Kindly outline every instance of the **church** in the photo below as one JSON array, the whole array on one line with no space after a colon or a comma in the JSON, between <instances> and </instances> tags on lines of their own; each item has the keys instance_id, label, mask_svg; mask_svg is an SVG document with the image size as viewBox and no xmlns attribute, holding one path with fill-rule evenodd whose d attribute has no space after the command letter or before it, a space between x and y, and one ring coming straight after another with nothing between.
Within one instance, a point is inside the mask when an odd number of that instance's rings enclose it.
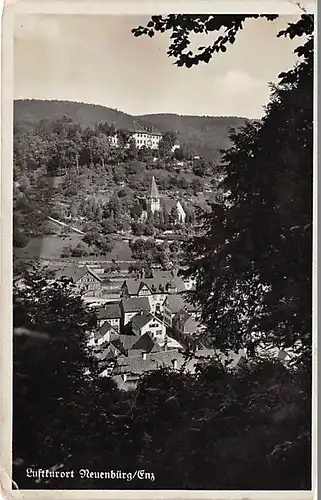
<instances>
[{"instance_id":1,"label":"church","mask_svg":"<svg viewBox=\"0 0 321 500\"><path fill-rule=\"evenodd\" d=\"M186 217L186 213L180 201L175 200L171 198L165 196L161 196L160 194L154 177L153 176L150 190L146 199L146 204L147 212L155 213L159 213L163 211L169 215L175 207L177 214L177 223L185 223ZM143 214L144 219L147 217L147 213Z\"/></svg>"}]
</instances>

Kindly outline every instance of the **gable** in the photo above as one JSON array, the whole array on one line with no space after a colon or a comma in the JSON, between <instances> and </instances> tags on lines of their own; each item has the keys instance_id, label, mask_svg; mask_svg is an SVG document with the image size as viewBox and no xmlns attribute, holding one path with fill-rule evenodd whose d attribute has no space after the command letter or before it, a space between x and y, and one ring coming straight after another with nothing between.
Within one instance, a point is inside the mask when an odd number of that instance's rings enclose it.
<instances>
[{"instance_id":1,"label":"gable","mask_svg":"<svg viewBox=\"0 0 321 500\"><path fill-rule=\"evenodd\" d=\"M150 289L146 284L142 282L140 285L139 289L138 290L138 295L149 295L151 294L151 290Z\"/></svg>"}]
</instances>

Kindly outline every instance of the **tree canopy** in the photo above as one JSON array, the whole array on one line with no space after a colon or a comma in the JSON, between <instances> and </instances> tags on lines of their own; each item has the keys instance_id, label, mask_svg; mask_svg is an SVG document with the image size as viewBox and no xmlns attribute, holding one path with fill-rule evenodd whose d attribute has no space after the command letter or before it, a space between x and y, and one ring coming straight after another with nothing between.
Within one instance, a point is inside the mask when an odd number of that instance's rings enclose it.
<instances>
[{"instance_id":1,"label":"tree canopy","mask_svg":"<svg viewBox=\"0 0 321 500\"><path fill-rule=\"evenodd\" d=\"M260 344L290 347L309 363L311 353L312 317L312 203L313 157L313 22L309 16L302 16L302 22L291 26L282 34L291 36L308 34L307 41L295 50L302 59L293 69L280 75L280 84L272 87L271 100L267 106L264 118L258 122L247 123L241 130L230 135L234 145L223 154L225 177L221 184L226 201L223 206L213 205L211 213L204 216L202 235L188 245L188 254L191 259L190 273L197 277L197 286L193 298L203 306L203 318L212 333L214 343L222 348L246 346L252 354Z\"/></svg>"},{"instance_id":2,"label":"tree canopy","mask_svg":"<svg viewBox=\"0 0 321 500\"><path fill-rule=\"evenodd\" d=\"M226 52L228 45L236 43L237 35L243 28L245 21L249 19L265 18L269 21L275 20L279 15L261 14L234 15L192 14L170 14L167 16L157 15L153 15L145 26L140 26L132 29L132 33L137 37L144 35L152 37L157 33L162 33L169 32L171 41L167 52L168 56L174 58L176 65L189 68L202 62L208 63L215 54L221 52ZM313 33L313 20L311 15L304 13L301 18L297 23L289 23L287 29L280 31L278 36L286 35L290 37L299 36ZM207 45L198 47L195 51L190 49L191 41L191 34L205 34L210 36L213 34L213 42Z\"/></svg>"}]
</instances>

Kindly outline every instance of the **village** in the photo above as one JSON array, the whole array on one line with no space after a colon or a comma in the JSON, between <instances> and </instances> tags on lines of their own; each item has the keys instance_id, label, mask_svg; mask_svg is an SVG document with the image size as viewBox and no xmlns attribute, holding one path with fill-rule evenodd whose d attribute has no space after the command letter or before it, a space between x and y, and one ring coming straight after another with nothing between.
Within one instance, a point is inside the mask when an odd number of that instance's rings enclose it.
<instances>
[{"instance_id":1,"label":"village","mask_svg":"<svg viewBox=\"0 0 321 500\"><path fill-rule=\"evenodd\" d=\"M175 370L183 367L192 372L201 359L214 355L214 351L204 347L200 339L204 327L201 322L198 308L192 305L188 299L188 294L195 286L194 280L183 276L184 266L180 265L164 270L158 265L152 265L147 274L144 267L132 272L134 262L114 261L112 267L107 261L87 258L72 262L68 259L67 265L57 269L57 262L54 267L56 278L68 278L75 286L76 293L80 294L87 305L97 312L98 326L95 332L91 334L88 344L96 353L102 377L111 377L117 384L120 389L129 390L134 388L143 372L162 367L168 367ZM154 176L140 218L141 222L147 221L149 214L156 216L164 210L169 214L174 212L177 223L186 224L186 214L180 201L160 195ZM143 131L133 135L138 147L157 148L161 135L153 132ZM187 360L183 353L190 347L197 351L191 359ZM112 147L118 147L117 135L111 137ZM235 364L243 357L241 353L235 357ZM168 238L173 238L174 231L167 231Z\"/></svg>"},{"instance_id":2,"label":"village","mask_svg":"<svg viewBox=\"0 0 321 500\"><path fill-rule=\"evenodd\" d=\"M120 389L126 391L135 388L142 373L164 367L176 370L183 369L193 373L200 362L218 355L221 361L229 359L230 366L235 367L246 357L245 351L231 352L227 356L206 346L203 342L203 334L206 329L202 322L199 308L193 305L189 297L195 286L195 280L183 276L187 266L178 261L174 262L168 261L166 266L150 261L146 270L140 260L108 260L101 254L99 258L87 256L76 259L68 258L44 262L54 271L56 278L67 278L73 283L76 293L80 295L87 306L96 312L98 321L96 331L89 336L88 346L93 349L97 358L101 377L111 377ZM158 243L165 241L169 244L187 238L182 236L181 229L186 223L186 214L183 203L178 199L161 194L153 176L137 222L144 224L151 217L157 218L162 212L172 216L176 229L147 237L138 237L122 231L121 240L123 245L139 241L152 241ZM136 128L133 134L133 138L137 147L157 150L162 135L157 132ZM284 362L291 355L284 351L273 353ZM110 137L112 146L117 149L119 145L116 134ZM186 353L190 348L193 352L193 357L187 358ZM140 257L144 260L144 247Z\"/></svg>"}]
</instances>

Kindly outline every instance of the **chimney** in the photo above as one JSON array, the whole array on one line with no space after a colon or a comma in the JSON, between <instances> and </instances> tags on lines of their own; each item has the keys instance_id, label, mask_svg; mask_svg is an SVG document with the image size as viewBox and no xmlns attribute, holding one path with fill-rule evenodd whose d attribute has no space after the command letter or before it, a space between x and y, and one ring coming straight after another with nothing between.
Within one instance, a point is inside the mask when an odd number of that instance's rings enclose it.
<instances>
[{"instance_id":1,"label":"chimney","mask_svg":"<svg viewBox=\"0 0 321 500\"><path fill-rule=\"evenodd\" d=\"M142 354L142 359L145 361L147 358L147 354L148 353L144 352Z\"/></svg>"},{"instance_id":2,"label":"chimney","mask_svg":"<svg viewBox=\"0 0 321 500\"><path fill-rule=\"evenodd\" d=\"M127 380L127 374L123 374L123 381L126 382Z\"/></svg>"},{"instance_id":3,"label":"chimney","mask_svg":"<svg viewBox=\"0 0 321 500\"><path fill-rule=\"evenodd\" d=\"M177 359L173 359L172 362L174 371L175 370L177 369Z\"/></svg>"}]
</instances>

